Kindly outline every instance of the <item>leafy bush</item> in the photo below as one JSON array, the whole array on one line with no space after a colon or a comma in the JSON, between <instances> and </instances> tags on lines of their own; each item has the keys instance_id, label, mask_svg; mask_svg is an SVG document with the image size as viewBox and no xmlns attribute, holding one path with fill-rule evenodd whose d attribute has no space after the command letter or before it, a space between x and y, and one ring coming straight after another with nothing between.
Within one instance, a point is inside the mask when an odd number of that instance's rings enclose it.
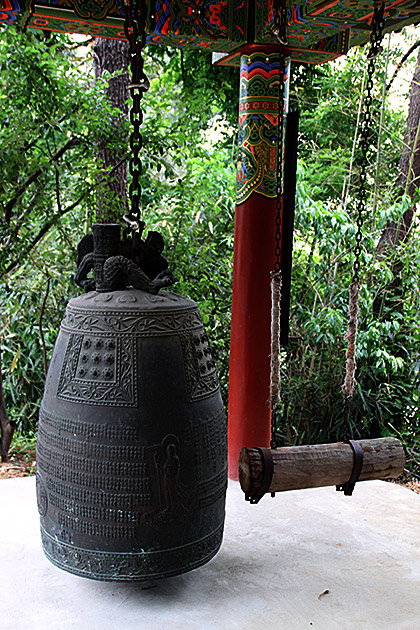
<instances>
[{"instance_id":1,"label":"leafy bush","mask_svg":"<svg viewBox=\"0 0 420 630\"><path fill-rule=\"evenodd\" d=\"M304 166L301 162L299 172L292 294L291 329L290 347L283 361L283 407L279 425L279 433L284 444L311 443L341 439L345 417L345 406L341 389L345 373L348 290L351 280L351 258L355 243L355 228L351 216L340 205L316 201L310 197ZM358 384L350 405L350 430L355 437L378 437L382 435L399 435L411 446L419 428L419 308L420 296L418 280L420 275L419 256L416 244L419 226L414 231L409 241L394 250L387 259L379 258L376 249L381 224L384 220L383 211L378 209L378 216L371 215L365 226L366 232L363 242L359 329L356 355ZM395 294L387 292L380 314L374 310L375 299L385 292L393 275L391 270L396 259L401 263L400 283ZM400 216L409 202L404 198L392 206L393 216Z\"/></svg>"},{"instance_id":2,"label":"leafy bush","mask_svg":"<svg viewBox=\"0 0 420 630\"><path fill-rule=\"evenodd\" d=\"M15 270L4 277L0 290L2 365L7 409L24 433L34 429L43 385L43 352L38 323L49 276L50 288L43 319L47 361L68 299L77 292L72 278L75 270L75 244L93 221L95 201L92 191L98 175L90 134L105 133L102 117L107 106L103 89L75 72L73 54L64 39L54 36L49 43L40 37L12 36L10 32L0 45L0 80L6 91L5 64L13 57L13 80L9 92L17 102L14 112L1 111L0 162L4 174L0 200L4 208L16 185L42 167L38 188L28 188L9 226L1 216L0 231L3 243L10 239L10 248L0 249L0 274L17 259ZM311 443L341 439L345 410L341 388L344 378L348 299L355 238L354 190L361 156L352 144L365 58L361 51L354 51L347 62L314 70L311 84L301 69L296 70L291 98L302 110L292 285L290 349L282 355L283 391L277 431L283 444ZM143 216L148 228L164 233L167 258L179 281L174 290L195 299L200 308L218 368L224 398L227 403L234 205L235 133L230 123L236 118L236 72L212 68L206 55L153 49L147 62L152 87L144 101L143 145ZM409 202L405 199L394 200L388 183L395 178L404 117L385 102L381 163L370 163L368 185L373 192L365 221L362 254L361 312L357 352L357 388L350 407L350 428L355 437L397 435L404 440L414 468L419 460L420 353L419 349L420 255L416 245L420 228L417 221L408 241L381 257L377 253L378 240L389 219L401 217ZM60 160L60 197L56 196L56 170L48 150L65 141L69 134L81 139L70 159ZM31 256L24 246L49 224ZM49 120L48 89L53 91L54 116ZM121 133L115 150L122 155L127 147ZM69 207L81 197L81 202L63 215L59 206ZM40 85L38 65L50 80ZM27 102L34 102L34 116L28 118ZM53 53L63 60L61 67L55 63ZM380 95L381 82L374 89ZM372 146L379 139L373 133Z\"/></svg>"}]
</instances>

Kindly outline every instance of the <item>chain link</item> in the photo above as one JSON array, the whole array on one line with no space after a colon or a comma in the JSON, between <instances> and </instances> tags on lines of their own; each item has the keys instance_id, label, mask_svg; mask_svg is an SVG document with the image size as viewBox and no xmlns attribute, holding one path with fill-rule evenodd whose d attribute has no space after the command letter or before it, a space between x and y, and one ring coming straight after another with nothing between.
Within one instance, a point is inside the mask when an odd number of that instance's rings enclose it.
<instances>
[{"instance_id":1,"label":"chain link","mask_svg":"<svg viewBox=\"0 0 420 630\"><path fill-rule=\"evenodd\" d=\"M278 281L274 276L280 277L281 259L281 244L282 222L283 196L284 160L283 152L284 136L284 119L285 75L285 52L284 48L287 42L286 36L287 18L287 7L284 1L278 0L274 5L275 17L272 32L278 40L280 45L279 58L278 114L277 129L277 156L276 179L275 246L274 254L275 254L274 268L272 272L272 282ZM276 437L276 419L279 402L277 401L271 403L271 434L270 447L275 450L278 445ZM273 338L271 352L279 352L280 348L273 344ZM272 311L272 317L276 316Z\"/></svg>"},{"instance_id":2,"label":"chain link","mask_svg":"<svg viewBox=\"0 0 420 630\"><path fill-rule=\"evenodd\" d=\"M370 47L368 58L367 79L365 89L365 109L362 122L362 129L360 137L361 162L359 178L359 189L358 202L356 208L357 215L356 220L356 244L354 252L352 287L360 284L360 260L362 249L362 241L363 235L362 231L367 201L367 191L366 187L369 146L373 116L372 111L373 99L372 92L376 58L381 51L381 43L383 38L384 18L384 4L375 7L372 19L370 39ZM346 395L345 400L341 436L344 443L351 438L350 419L350 397ZM355 346L352 351L353 357L355 352ZM348 349L347 358L349 354Z\"/></svg>"},{"instance_id":3,"label":"chain link","mask_svg":"<svg viewBox=\"0 0 420 630\"><path fill-rule=\"evenodd\" d=\"M140 153L142 146L142 136L139 130L143 120L143 113L141 107L141 101L145 92L149 89L150 83L144 72L144 63L142 52L146 42L146 0L125 0L124 5L125 18L124 23L124 31L129 44L131 76L131 82L128 87L132 101L130 115L131 131L129 141L131 152L129 164L129 172L132 178L129 188L129 194L130 206L129 211L123 218L128 225L125 234L138 230L142 232L144 225L141 219L141 184L140 179L142 172L142 163L140 157Z\"/></svg>"},{"instance_id":4,"label":"chain link","mask_svg":"<svg viewBox=\"0 0 420 630\"><path fill-rule=\"evenodd\" d=\"M285 83L284 79L285 71L285 55L284 46L286 43L287 10L285 2L277 2L275 7L276 13L275 23L273 30L281 45L279 56L279 78L278 101L277 145L276 193L275 241L275 260L273 273L280 273L281 251L281 229L283 198L283 178L284 164L283 153L284 131L284 99Z\"/></svg>"},{"instance_id":5,"label":"chain link","mask_svg":"<svg viewBox=\"0 0 420 630\"><path fill-rule=\"evenodd\" d=\"M366 187L369 145L373 115L372 117L372 107L373 99L372 92L376 58L381 51L381 43L383 38L384 18L384 4L375 7L372 22L372 28L370 36L370 49L368 57L367 79L365 89L365 99L364 97L365 109L362 124L362 128L360 140L361 160L359 180L359 191L358 202L356 208L357 215L356 220L356 244L354 252L353 277L353 282L360 283L360 260L362 249L362 240L363 236L362 231L367 200L367 191Z\"/></svg>"}]
</instances>

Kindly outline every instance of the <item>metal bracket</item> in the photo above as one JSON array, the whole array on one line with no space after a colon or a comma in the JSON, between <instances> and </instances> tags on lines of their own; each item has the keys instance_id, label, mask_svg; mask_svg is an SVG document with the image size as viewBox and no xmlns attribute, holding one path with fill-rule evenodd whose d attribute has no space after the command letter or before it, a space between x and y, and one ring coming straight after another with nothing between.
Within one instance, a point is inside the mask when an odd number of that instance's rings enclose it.
<instances>
[{"instance_id":1,"label":"metal bracket","mask_svg":"<svg viewBox=\"0 0 420 630\"><path fill-rule=\"evenodd\" d=\"M273 473L273 461L271 449L267 448L256 448L261 453L263 466L263 477L261 485L258 491L257 489L253 495L246 494L244 499L250 502L250 504L257 504L264 495L264 494L268 492L271 484Z\"/></svg>"},{"instance_id":2,"label":"metal bracket","mask_svg":"<svg viewBox=\"0 0 420 630\"><path fill-rule=\"evenodd\" d=\"M353 467L351 475L349 479L345 484L337 485L336 488L337 491L343 491L345 496L352 496L353 491L356 483L359 479L360 475L363 465L363 451L362 447L359 442L353 440L349 440L345 442L351 446L353 453Z\"/></svg>"}]
</instances>

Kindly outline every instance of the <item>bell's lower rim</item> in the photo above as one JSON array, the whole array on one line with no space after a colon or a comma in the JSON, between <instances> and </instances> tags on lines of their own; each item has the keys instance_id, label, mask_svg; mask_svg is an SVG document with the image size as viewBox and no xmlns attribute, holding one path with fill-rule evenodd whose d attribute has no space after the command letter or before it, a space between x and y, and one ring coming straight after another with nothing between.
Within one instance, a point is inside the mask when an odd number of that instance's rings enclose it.
<instances>
[{"instance_id":1,"label":"bell's lower rim","mask_svg":"<svg viewBox=\"0 0 420 630\"><path fill-rule=\"evenodd\" d=\"M200 567L210 561L218 552L222 544L224 524L223 522L213 532L199 540L191 542L184 546L148 552L110 552L98 551L80 548L60 541L48 534L41 525L42 546L45 556L56 567L78 576L102 582L144 582L163 579L183 574ZM161 558L166 566L173 566L172 556L177 559L178 566L169 570L157 568ZM179 561L180 553L185 554L186 559L183 563ZM108 572L113 567L114 573Z\"/></svg>"}]
</instances>

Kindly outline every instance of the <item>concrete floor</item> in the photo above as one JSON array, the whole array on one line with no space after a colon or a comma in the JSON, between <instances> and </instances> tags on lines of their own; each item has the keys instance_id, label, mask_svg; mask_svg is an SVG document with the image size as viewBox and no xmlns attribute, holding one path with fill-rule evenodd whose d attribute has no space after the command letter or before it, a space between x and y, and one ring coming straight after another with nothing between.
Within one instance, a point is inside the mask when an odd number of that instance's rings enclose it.
<instances>
[{"instance_id":1,"label":"concrete floor","mask_svg":"<svg viewBox=\"0 0 420 630\"><path fill-rule=\"evenodd\" d=\"M0 480L0 630L86 630L236 630L301 630L315 628L322 630L420 630L420 496L405 488L384 482L366 482L358 484L353 497L348 498L330 488L296 491L282 494L273 499L267 496L255 507L246 503L238 484L231 481L228 493L226 531L221 551L210 563L190 573L161 582L146 584L121 584L96 582L73 576L54 567L43 556L39 537L34 478Z\"/></svg>"}]
</instances>

